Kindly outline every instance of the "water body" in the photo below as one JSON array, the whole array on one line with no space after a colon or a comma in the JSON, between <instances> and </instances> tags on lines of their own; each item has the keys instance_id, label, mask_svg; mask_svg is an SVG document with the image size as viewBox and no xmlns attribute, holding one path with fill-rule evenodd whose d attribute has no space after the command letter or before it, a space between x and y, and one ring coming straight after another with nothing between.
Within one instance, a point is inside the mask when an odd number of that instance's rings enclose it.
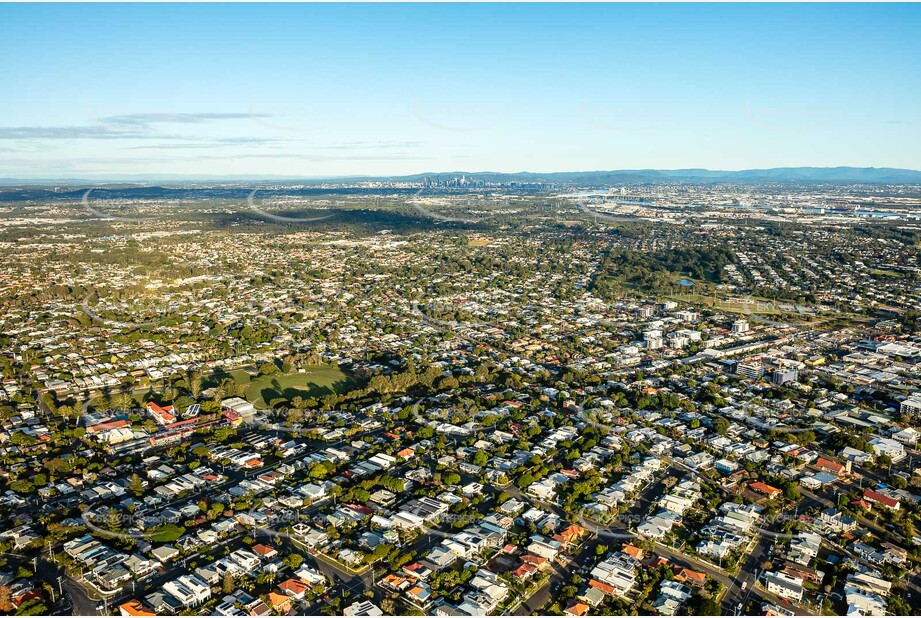
<instances>
[{"instance_id":1,"label":"water body","mask_svg":"<svg viewBox=\"0 0 921 618\"><path fill-rule=\"evenodd\" d=\"M678 285L686 287L690 287L694 286L694 282L688 279L679 279L677 282Z\"/></svg>"}]
</instances>

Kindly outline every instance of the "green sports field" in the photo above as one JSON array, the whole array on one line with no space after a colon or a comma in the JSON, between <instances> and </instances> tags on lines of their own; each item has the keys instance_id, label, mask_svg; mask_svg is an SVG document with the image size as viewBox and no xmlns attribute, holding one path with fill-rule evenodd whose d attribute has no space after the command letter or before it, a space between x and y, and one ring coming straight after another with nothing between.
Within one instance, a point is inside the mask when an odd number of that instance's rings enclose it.
<instances>
[{"instance_id":1,"label":"green sports field","mask_svg":"<svg viewBox=\"0 0 921 618\"><path fill-rule=\"evenodd\" d=\"M274 374L252 377L244 370L238 370L231 372L238 383L245 385L245 397L257 408L268 407L268 402L277 397L284 397L289 400L298 395L303 398L318 398L331 394L337 394L350 390L354 385L352 380L336 367L319 365L307 368L305 373Z\"/></svg>"}]
</instances>

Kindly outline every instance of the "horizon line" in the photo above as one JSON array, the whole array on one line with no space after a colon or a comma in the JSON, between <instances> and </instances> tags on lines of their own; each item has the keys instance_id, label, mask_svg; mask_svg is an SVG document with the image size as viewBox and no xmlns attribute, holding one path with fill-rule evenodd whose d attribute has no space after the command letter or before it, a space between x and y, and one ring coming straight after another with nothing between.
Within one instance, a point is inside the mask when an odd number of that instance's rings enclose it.
<instances>
[{"instance_id":1,"label":"horizon line","mask_svg":"<svg viewBox=\"0 0 921 618\"><path fill-rule=\"evenodd\" d=\"M691 172L717 174L740 174L748 172L768 172L804 170L823 171L843 170L921 173L921 169L888 167L842 165L838 166L785 166L754 168L719 169L696 167L662 168L630 168L579 170L532 171L524 170L509 172L486 170L472 171L468 170L424 171L405 174L357 174L309 176L305 175L239 174L152 174L112 173L75 176L54 175L34 176L0 176L0 183L29 182L82 182L86 181L117 182L176 181L232 181L237 182L249 180L260 181L282 180L291 182L300 180L313 182L328 180L356 181L409 179L419 177L449 175L490 175L505 176L528 175L536 176L545 175L637 173L670 173Z\"/></svg>"}]
</instances>

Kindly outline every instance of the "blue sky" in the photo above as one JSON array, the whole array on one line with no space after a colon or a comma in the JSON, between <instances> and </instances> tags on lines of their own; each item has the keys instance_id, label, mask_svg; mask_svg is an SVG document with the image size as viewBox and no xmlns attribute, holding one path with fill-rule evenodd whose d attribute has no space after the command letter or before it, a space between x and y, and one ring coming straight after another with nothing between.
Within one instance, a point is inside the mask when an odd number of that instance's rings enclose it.
<instances>
[{"instance_id":1,"label":"blue sky","mask_svg":"<svg viewBox=\"0 0 921 618\"><path fill-rule=\"evenodd\" d=\"M921 6L904 4L508 5L110 5L5 5L0 5L0 64L4 93L0 100L0 177L102 177L120 175L297 175L396 174L450 170L537 171L702 167L714 169L843 165L921 168L921 36Z\"/></svg>"}]
</instances>

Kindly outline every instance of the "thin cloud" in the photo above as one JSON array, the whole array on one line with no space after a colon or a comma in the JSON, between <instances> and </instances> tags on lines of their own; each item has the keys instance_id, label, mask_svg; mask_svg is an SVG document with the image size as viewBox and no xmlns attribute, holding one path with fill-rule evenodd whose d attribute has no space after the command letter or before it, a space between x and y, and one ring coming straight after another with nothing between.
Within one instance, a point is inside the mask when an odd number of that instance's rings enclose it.
<instances>
[{"instance_id":1,"label":"thin cloud","mask_svg":"<svg viewBox=\"0 0 921 618\"><path fill-rule=\"evenodd\" d=\"M271 118L272 114L256 113L227 113L201 112L199 113L146 113L126 114L101 117L97 120L103 124L108 124L132 126L147 126L164 123L177 124L197 124L216 121L234 120L258 118Z\"/></svg>"},{"instance_id":2,"label":"thin cloud","mask_svg":"<svg viewBox=\"0 0 921 618\"><path fill-rule=\"evenodd\" d=\"M209 155L198 157L190 157L185 160L231 160L243 158L294 159L315 162L346 161L418 161L431 160L431 157L424 157L400 153L376 155L362 154L339 156L331 156L314 154L298 153L245 153L238 155Z\"/></svg>"},{"instance_id":3,"label":"thin cloud","mask_svg":"<svg viewBox=\"0 0 921 618\"><path fill-rule=\"evenodd\" d=\"M408 148L412 149L421 148L423 144L417 141L379 142L358 141L332 145L318 146L315 149L326 150L362 150L385 149Z\"/></svg>"},{"instance_id":4,"label":"thin cloud","mask_svg":"<svg viewBox=\"0 0 921 618\"><path fill-rule=\"evenodd\" d=\"M414 141L378 142L360 141L321 145L311 144L310 140L249 137L232 137L228 138L206 138L199 141L191 141L167 142L156 144L147 144L121 148L125 150L135 150L206 149L221 148L229 146L274 146L295 144L302 145L309 144L309 149L316 151L370 151L415 150L423 147L423 143Z\"/></svg>"},{"instance_id":5,"label":"thin cloud","mask_svg":"<svg viewBox=\"0 0 921 618\"><path fill-rule=\"evenodd\" d=\"M0 139L12 140L31 139L148 139L152 137L149 133L135 129L116 128L103 126L26 126L24 127L0 127Z\"/></svg>"},{"instance_id":6,"label":"thin cloud","mask_svg":"<svg viewBox=\"0 0 921 618\"><path fill-rule=\"evenodd\" d=\"M121 150L147 150L154 149L159 150L182 149L202 149L219 148L229 146L265 146L291 142L288 140L283 140L271 138L247 137L232 137L230 138L209 138L198 141L191 141L167 142L155 144L147 144L136 146L125 147Z\"/></svg>"},{"instance_id":7,"label":"thin cloud","mask_svg":"<svg viewBox=\"0 0 921 618\"><path fill-rule=\"evenodd\" d=\"M269 117L270 114L201 112L199 113L146 113L115 115L98 118L92 124L75 126L34 126L0 127L0 139L13 140L46 139L50 140L83 139L181 139L185 136L159 134L153 130L154 125L167 124L196 125L205 123Z\"/></svg>"}]
</instances>

